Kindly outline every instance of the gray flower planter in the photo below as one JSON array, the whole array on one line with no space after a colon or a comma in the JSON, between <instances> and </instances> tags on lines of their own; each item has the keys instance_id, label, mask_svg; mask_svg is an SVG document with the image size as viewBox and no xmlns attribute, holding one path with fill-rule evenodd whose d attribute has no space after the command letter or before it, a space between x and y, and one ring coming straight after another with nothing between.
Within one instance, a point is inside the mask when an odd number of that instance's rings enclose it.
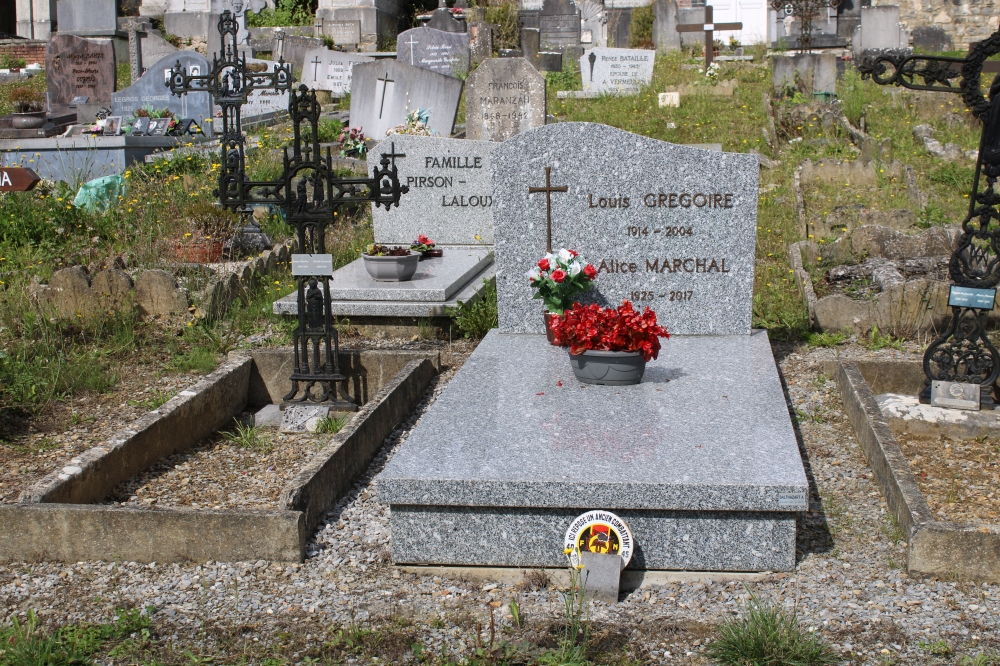
<instances>
[{"instance_id":1,"label":"gray flower planter","mask_svg":"<svg viewBox=\"0 0 1000 666\"><path fill-rule=\"evenodd\" d=\"M609 351L588 350L579 355L569 354L572 368L577 379L583 383L606 385L630 385L640 383L644 373L646 362L641 352Z\"/></svg>"},{"instance_id":2,"label":"gray flower planter","mask_svg":"<svg viewBox=\"0 0 1000 666\"><path fill-rule=\"evenodd\" d=\"M411 279L417 270L420 254L413 252L406 256L372 256L362 253L364 266L369 275L376 281L385 282L407 281Z\"/></svg>"}]
</instances>

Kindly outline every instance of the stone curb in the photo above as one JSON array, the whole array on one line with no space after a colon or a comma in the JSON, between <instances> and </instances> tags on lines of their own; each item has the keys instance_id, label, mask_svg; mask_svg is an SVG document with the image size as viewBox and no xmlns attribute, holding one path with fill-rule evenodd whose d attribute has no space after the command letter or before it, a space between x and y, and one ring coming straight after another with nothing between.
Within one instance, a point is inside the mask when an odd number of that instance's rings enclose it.
<instances>
[{"instance_id":1,"label":"stone curb","mask_svg":"<svg viewBox=\"0 0 1000 666\"><path fill-rule=\"evenodd\" d=\"M907 570L912 575L994 582L1000 582L1000 527L935 521L909 466L868 385L855 362L841 359L837 364L836 380L850 421L878 485L886 499L890 511L897 519L907 538Z\"/></svg>"},{"instance_id":2,"label":"stone curb","mask_svg":"<svg viewBox=\"0 0 1000 666\"><path fill-rule=\"evenodd\" d=\"M189 389L182 391L157 409L143 416L126 428L117 432L109 441L86 451L58 471L51 473L25 490L19 500L23 503L60 503L85 504L100 501L121 482L134 476L163 458L186 449L224 425L245 407L252 360L245 356L230 359Z\"/></svg>"},{"instance_id":3,"label":"stone curb","mask_svg":"<svg viewBox=\"0 0 1000 666\"><path fill-rule=\"evenodd\" d=\"M304 512L306 533L311 534L319 524L323 517L342 495L348 491L355 478L365 471L385 440L403 419L412 412L424 394L431 379L438 373L431 359L412 360L358 412L354 419L288 483L282 492L279 504L287 510Z\"/></svg>"},{"instance_id":4,"label":"stone curb","mask_svg":"<svg viewBox=\"0 0 1000 666\"><path fill-rule=\"evenodd\" d=\"M804 269L802 261L802 254L800 245L809 241L800 241L789 245L788 250L788 254L790 263L794 272L795 281L801 295L806 302L810 323L814 328L816 324L815 317L815 310L817 299L811 280L809 273Z\"/></svg>"}]
</instances>

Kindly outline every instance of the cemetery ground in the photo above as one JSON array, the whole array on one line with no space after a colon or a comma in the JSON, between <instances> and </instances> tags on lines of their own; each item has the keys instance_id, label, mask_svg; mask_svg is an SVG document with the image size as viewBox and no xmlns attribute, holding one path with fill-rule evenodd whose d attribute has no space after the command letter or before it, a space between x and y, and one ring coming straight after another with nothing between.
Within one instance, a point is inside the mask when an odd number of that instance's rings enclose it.
<instances>
[{"instance_id":1,"label":"cemetery ground","mask_svg":"<svg viewBox=\"0 0 1000 666\"><path fill-rule=\"evenodd\" d=\"M912 128L929 123L938 142L975 150L979 132L957 98L882 90L847 69L834 107L798 94L768 97L771 76L759 51L754 63L721 63L718 79L737 81L734 96L716 95L694 60L677 55L658 58L651 87L634 97L558 100L558 89L580 89L578 72L549 73L549 113L559 120L600 122L675 143L720 143L725 151L762 153L753 326L768 329L800 441L810 485L809 511L800 517L795 571L730 578L705 574L648 580L614 606L591 604L586 645L574 650L563 641L567 624L561 572L534 572L494 578L468 573L447 577L393 567L389 558L388 508L376 498L371 482L470 352L482 331L454 325L451 340L427 330L408 340L360 337L340 321L344 347L440 350L443 369L413 414L388 438L378 458L322 523L301 566L267 562L147 564L115 562L0 563L0 663L206 664L379 663L708 664L721 628L757 601L796 613L799 637L817 637L843 664L1000 664L999 587L970 581L909 578L905 571L905 546L851 429L836 385L822 368L830 358L919 358L928 337L911 335L905 326L845 333L813 333L787 257L788 245L805 239L796 203L818 219L859 206L878 211L909 210L915 231L955 223L964 215L973 160L947 161L929 153ZM30 193L0 195L0 461L0 503L16 502L22 489L211 372L229 351L290 345L293 324L271 314L271 302L293 288L288 272L277 271L253 285L223 314L144 317L130 307L100 316L57 318L30 298L32 281L47 282L59 268L121 266L127 271L164 267L167 239L183 237L189 207L212 200L216 157L188 154L128 170L126 195L107 214L90 215L71 206L72 188L43 184ZM331 433L294 437L259 432L261 440L210 441L156 470L148 499L123 486L105 501L219 506L221 501L252 502L281 483L274 480L331 437ZM956 520L994 520L999 500L990 488L997 442L958 442L915 465L933 510ZM872 181L795 186L795 171L803 161L859 160L862 129L879 146ZM370 212L350 210L328 240L337 267L351 261L372 237ZM250 177L272 177L281 169L273 149L287 141L285 127L258 130L261 147L249 153ZM818 290L823 269L862 260L836 249L836 234L813 234L816 254L806 258ZM258 480L234 500L209 492L215 480L244 471ZM656 92L685 84L694 92L682 95L680 108L659 108ZM912 195L891 160L908 165L927 204ZM277 244L291 235L279 218L261 220Z\"/></svg>"}]
</instances>

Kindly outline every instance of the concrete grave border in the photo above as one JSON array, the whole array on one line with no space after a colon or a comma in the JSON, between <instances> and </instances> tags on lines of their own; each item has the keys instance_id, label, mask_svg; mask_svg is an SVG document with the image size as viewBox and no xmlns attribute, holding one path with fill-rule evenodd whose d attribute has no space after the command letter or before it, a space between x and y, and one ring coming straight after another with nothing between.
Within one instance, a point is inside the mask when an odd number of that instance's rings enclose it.
<instances>
[{"instance_id":1,"label":"concrete grave border","mask_svg":"<svg viewBox=\"0 0 1000 666\"><path fill-rule=\"evenodd\" d=\"M440 355L434 352L342 351L343 367L365 374L353 378L352 393L364 396L370 388L379 387L350 422L287 483L274 510L137 509L128 507L97 505L118 483L139 473L162 458L187 449L226 424L252 401L275 393L287 373L280 375L292 350L260 350L264 373L254 357L235 353L213 373L113 436L106 445L93 447L24 491L19 504L0 505L0 561L55 561L116 560L150 562L265 560L303 562L307 541L324 516L375 457L384 439L411 413L440 369ZM395 370L403 362L403 367L389 379L387 370Z\"/></svg>"},{"instance_id":2,"label":"concrete grave border","mask_svg":"<svg viewBox=\"0 0 1000 666\"><path fill-rule=\"evenodd\" d=\"M993 582L1000 582L1000 525L978 525L935 520L897 441L879 407L864 375L865 369L875 385L886 392L913 393L917 369L923 375L921 365L916 362L875 362L861 363L843 359L824 362L824 372L835 377L850 421L878 485L906 537L907 553L907 570L911 575Z\"/></svg>"}]
</instances>

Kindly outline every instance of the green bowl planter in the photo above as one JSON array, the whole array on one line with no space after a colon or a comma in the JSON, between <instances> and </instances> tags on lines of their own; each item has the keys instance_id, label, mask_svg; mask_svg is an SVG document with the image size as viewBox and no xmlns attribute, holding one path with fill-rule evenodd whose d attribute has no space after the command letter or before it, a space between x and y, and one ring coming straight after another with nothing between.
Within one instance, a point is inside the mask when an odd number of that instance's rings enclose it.
<instances>
[{"instance_id":1,"label":"green bowl planter","mask_svg":"<svg viewBox=\"0 0 1000 666\"><path fill-rule=\"evenodd\" d=\"M362 252L364 266L369 275L376 281L386 282L409 281L416 272L420 258L420 254L411 251L407 256L371 256Z\"/></svg>"},{"instance_id":2,"label":"green bowl planter","mask_svg":"<svg viewBox=\"0 0 1000 666\"><path fill-rule=\"evenodd\" d=\"M610 351L588 350L578 355L569 354L572 368L577 379L583 383L618 386L623 385L631 385L640 383L644 373L646 362L641 352L637 351Z\"/></svg>"}]
</instances>

